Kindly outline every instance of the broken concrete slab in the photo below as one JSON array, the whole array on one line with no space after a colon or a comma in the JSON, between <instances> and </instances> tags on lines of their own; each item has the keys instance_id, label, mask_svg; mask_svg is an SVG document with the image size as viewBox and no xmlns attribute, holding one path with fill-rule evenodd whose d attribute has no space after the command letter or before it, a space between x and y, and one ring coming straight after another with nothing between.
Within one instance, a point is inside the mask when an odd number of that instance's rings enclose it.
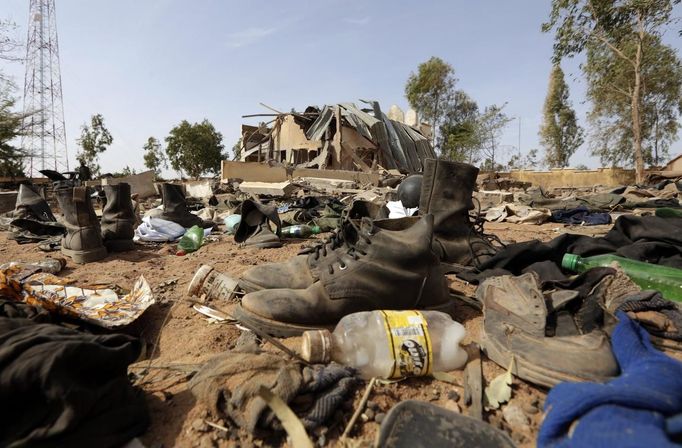
<instances>
[{"instance_id":1,"label":"broken concrete slab","mask_svg":"<svg viewBox=\"0 0 682 448\"><path fill-rule=\"evenodd\" d=\"M121 183L127 183L131 185L131 194L137 194L140 198L144 198L156 195L157 193L156 189L154 185L155 173L152 169L138 174L116 178L111 177L102 179L101 182L102 185L115 185Z\"/></svg>"},{"instance_id":2,"label":"broken concrete slab","mask_svg":"<svg viewBox=\"0 0 682 448\"><path fill-rule=\"evenodd\" d=\"M199 199L208 199L213 195L213 191L210 180L199 180L195 181L185 181L184 184L186 196L187 196Z\"/></svg>"},{"instance_id":3,"label":"broken concrete slab","mask_svg":"<svg viewBox=\"0 0 682 448\"><path fill-rule=\"evenodd\" d=\"M349 171L341 170L325 170L313 169L299 168L293 170L292 177L302 177L306 178L310 177L343 180L352 181L362 185L370 184L375 186L379 186L379 181L381 177L378 173Z\"/></svg>"},{"instance_id":4,"label":"broken concrete slab","mask_svg":"<svg viewBox=\"0 0 682 448\"><path fill-rule=\"evenodd\" d=\"M355 190L359 188L356 182L336 179L329 179L313 177L309 177L307 178L302 178L302 180L310 184L311 186L323 189L327 191L350 190Z\"/></svg>"},{"instance_id":5,"label":"broken concrete slab","mask_svg":"<svg viewBox=\"0 0 682 448\"><path fill-rule=\"evenodd\" d=\"M288 178L287 171L284 167L278 166L272 167L265 164L254 162L245 162L223 161L221 169L221 182L225 183L232 179L240 179L244 181L267 182L285 182Z\"/></svg>"},{"instance_id":6,"label":"broken concrete slab","mask_svg":"<svg viewBox=\"0 0 682 448\"><path fill-rule=\"evenodd\" d=\"M512 192L500 191L489 191L484 190L473 192L473 196L479 201L481 210L483 210L509 202L513 202L514 198L514 194Z\"/></svg>"},{"instance_id":7,"label":"broken concrete slab","mask_svg":"<svg viewBox=\"0 0 682 448\"><path fill-rule=\"evenodd\" d=\"M248 194L257 195L284 196L290 196L298 187L289 181L284 182L242 182L239 186L240 191Z\"/></svg>"}]
</instances>

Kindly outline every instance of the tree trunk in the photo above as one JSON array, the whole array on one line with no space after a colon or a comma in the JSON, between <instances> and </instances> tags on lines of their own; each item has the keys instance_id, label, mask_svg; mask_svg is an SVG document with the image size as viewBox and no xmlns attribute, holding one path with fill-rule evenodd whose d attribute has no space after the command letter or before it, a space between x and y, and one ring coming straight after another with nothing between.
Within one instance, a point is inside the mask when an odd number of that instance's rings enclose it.
<instances>
[{"instance_id":1,"label":"tree trunk","mask_svg":"<svg viewBox=\"0 0 682 448\"><path fill-rule=\"evenodd\" d=\"M634 64L635 77L633 90L631 107L633 139L635 166L636 183L641 184L644 179L644 163L642 151L641 122L640 108L641 86L641 70L642 50L644 35L640 14L639 18L639 38L637 43L637 47Z\"/></svg>"}]
</instances>

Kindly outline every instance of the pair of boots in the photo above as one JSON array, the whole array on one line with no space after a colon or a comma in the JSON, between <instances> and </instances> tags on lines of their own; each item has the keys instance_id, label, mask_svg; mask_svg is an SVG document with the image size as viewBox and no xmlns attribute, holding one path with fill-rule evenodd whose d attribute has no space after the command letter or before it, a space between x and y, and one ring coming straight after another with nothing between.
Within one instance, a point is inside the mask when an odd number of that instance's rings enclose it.
<instances>
[{"instance_id":1,"label":"pair of boots","mask_svg":"<svg viewBox=\"0 0 682 448\"><path fill-rule=\"evenodd\" d=\"M205 228L214 227L213 223L204 220L190 212L187 206L186 198L181 185L168 183L163 183L161 187L161 193L163 204L163 211L156 210L149 216L157 217L169 221L174 222L185 228L189 228L195 225Z\"/></svg>"},{"instance_id":2,"label":"pair of boots","mask_svg":"<svg viewBox=\"0 0 682 448\"><path fill-rule=\"evenodd\" d=\"M305 255L300 255L284 263L262 265L247 271L238 284L247 292L235 312L235 317L277 336L293 336L310 329L334 325L341 317L354 312L379 309L431 309L450 310L451 304L441 262L469 265L482 261L496 252L489 239L475 229L468 212L473 209L472 195L479 169L470 165L427 158L424 168L419 216L391 220L347 217L340 231Z\"/></svg>"},{"instance_id":3,"label":"pair of boots","mask_svg":"<svg viewBox=\"0 0 682 448\"><path fill-rule=\"evenodd\" d=\"M135 217L130 192L130 185L126 183L119 184L102 186L106 196L106 203L104 207L100 224L94 210L90 196L91 190L87 187L70 187L57 189L56 194L67 232L61 242L61 251L78 263L86 263L96 261L106 257L108 251L124 251L134 249L133 241Z\"/></svg>"}]
</instances>

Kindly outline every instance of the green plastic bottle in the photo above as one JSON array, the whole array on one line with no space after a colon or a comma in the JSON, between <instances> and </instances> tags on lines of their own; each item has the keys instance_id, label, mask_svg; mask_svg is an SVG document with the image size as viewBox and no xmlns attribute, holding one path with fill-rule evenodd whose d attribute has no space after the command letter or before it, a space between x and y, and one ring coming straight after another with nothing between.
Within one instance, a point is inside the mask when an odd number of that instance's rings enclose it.
<instances>
[{"instance_id":1,"label":"green plastic bottle","mask_svg":"<svg viewBox=\"0 0 682 448\"><path fill-rule=\"evenodd\" d=\"M581 273L596 267L611 267L616 262L630 279L644 290L658 290L664 298L678 302L682 302L682 270L634 260L610 254L599 255L584 258L574 254L565 254L562 260L562 267L568 270Z\"/></svg>"},{"instance_id":2,"label":"green plastic bottle","mask_svg":"<svg viewBox=\"0 0 682 448\"><path fill-rule=\"evenodd\" d=\"M285 227L281 229L281 236L289 238L306 238L314 234L319 234L321 230L319 226L298 225L291 226Z\"/></svg>"},{"instance_id":3,"label":"green plastic bottle","mask_svg":"<svg viewBox=\"0 0 682 448\"><path fill-rule=\"evenodd\" d=\"M655 216L665 218L678 218L682 217L682 209L664 207L662 208L657 208L655 212Z\"/></svg>"},{"instance_id":4,"label":"green plastic bottle","mask_svg":"<svg viewBox=\"0 0 682 448\"><path fill-rule=\"evenodd\" d=\"M201 227L195 225L188 229L179 241L178 244L178 249L176 253L178 255L184 255L188 253L193 252L199 249L203 243L204 231Z\"/></svg>"}]
</instances>

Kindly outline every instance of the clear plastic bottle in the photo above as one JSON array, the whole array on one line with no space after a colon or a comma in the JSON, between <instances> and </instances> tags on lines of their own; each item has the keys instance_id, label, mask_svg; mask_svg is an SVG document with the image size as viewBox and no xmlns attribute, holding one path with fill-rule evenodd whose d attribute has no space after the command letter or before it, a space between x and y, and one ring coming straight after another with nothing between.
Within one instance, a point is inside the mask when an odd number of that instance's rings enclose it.
<instances>
[{"instance_id":1,"label":"clear plastic bottle","mask_svg":"<svg viewBox=\"0 0 682 448\"><path fill-rule=\"evenodd\" d=\"M568 270L581 273L596 267L611 267L616 263L632 281L644 290L655 290L660 292L664 298L682 303L682 270L670 267L653 264L630 259L610 254L598 255L584 258L574 254L564 254L562 261L562 267Z\"/></svg>"},{"instance_id":2,"label":"clear plastic bottle","mask_svg":"<svg viewBox=\"0 0 682 448\"><path fill-rule=\"evenodd\" d=\"M319 226L297 225L285 227L281 229L281 237L298 238L306 238L314 234L319 234L321 230Z\"/></svg>"},{"instance_id":3,"label":"clear plastic bottle","mask_svg":"<svg viewBox=\"0 0 682 448\"><path fill-rule=\"evenodd\" d=\"M378 310L350 314L341 319L332 333L327 330L318 330L308 331L303 334L302 349L302 357L313 363L325 363L332 361L355 368L363 378L375 377L388 379L409 376L424 376L433 372L454 370L463 367L467 359L467 352L459 345L466 333L463 326L444 313L436 311L386 311Z\"/></svg>"},{"instance_id":4,"label":"clear plastic bottle","mask_svg":"<svg viewBox=\"0 0 682 448\"><path fill-rule=\"evenodd\" d=\"M4 269L13 268L21 270L30 270L34 269L53 274L59 273L66 265L66 259L62 258L47 258L43 260L35 262L11 262L0 265L0 269Z\"/></svg>"}]
</instances>

